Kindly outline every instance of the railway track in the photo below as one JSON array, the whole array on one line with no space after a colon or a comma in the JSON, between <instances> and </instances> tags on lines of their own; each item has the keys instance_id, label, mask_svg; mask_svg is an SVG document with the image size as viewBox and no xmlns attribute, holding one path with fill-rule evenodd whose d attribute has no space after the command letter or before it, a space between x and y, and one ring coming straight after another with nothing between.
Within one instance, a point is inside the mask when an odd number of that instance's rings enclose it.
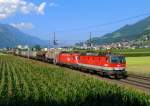
<instances>
[{"instance_id":1,"label":"railway track","mask_svg":"<svg viewBox=\"0 0 150 106\"><path fill-rule=\"evenodd\" d=\"M148 77L147 77L136 75L132 74L134 75L131 74L130 73L126 79L119 79L115 80L117 79L112 79L97 75L93 74L89 74L92 76L96 77L101 80L105 80L110 82L114 82L115 84L119 84L124 86L128 85L133 87L139 89L150 92L150 78ZM85 73L88 74L90 73Z\"/></svg>"},{"instance_id":2,"label":"railway track","mask_svg":"<svg viewBox=\"0 0 150 106\"><path fill-rule=\"evenodd\" d=\"M145 90L145 89L149 91L150 91L150 78L148 77L146 77L138 75L129 74L129 76L125 79L121 79L119 80L120 82L128 84L133 85L140 88Z\"/></svg>"},{"instance_id":3,"label":"railway track","mask_svg":"<svg viewBox=\"0 0 150 106\"><path fill-rule=\"evenodd\" d=\"M132 74L128 74L129 78L130 77L141 79L145 80L150 81L150 77L146 77L138 75Z\"/></svg>"},{"instance_id":4,"label":"railway track","mask_svg":"<svg viewBox=\"0 0 150 106\"><path fill-rule=\"evenodd\" d=\"M127 78L125 79L119 79L115 80L117 79L112 79L108 78L93 74L90 74L92 76L96 77L101 80L105 80L116 83L117 84L123 85L124 86L129 85L135 88L136 88L146 91L150 92L150 78L148 77L141 76L139 75L129 74ZM88 74L90 73L86 73Z\"/></svg>"}]
</instances>

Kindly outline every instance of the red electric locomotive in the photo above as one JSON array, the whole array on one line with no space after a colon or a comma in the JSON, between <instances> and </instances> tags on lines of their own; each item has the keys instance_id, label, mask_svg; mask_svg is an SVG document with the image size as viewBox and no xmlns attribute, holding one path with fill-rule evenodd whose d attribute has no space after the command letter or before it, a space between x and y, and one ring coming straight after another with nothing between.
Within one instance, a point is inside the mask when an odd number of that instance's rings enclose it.
<instances>
[{"instance_id":1,"label":"red electric locomotive","mask_svg":"<svg viewBox=\"0 0 150 106\"><path fill-rule=\"evenodd\" d=\"M57 60L58 64L65 65L76 68L84 69L92 71L98 73L102 75L106 75L112 78L120 78L125 77L127 76L127 72L125 71L126 65L125 57L120 55L107 54L103 55L99 55L90 53L85 55L82 55L78 53L61 53L57 56Z\"/></svg>"},{"instance_id":2,"label":"red electric locomotive","mask_svg":"<svg viewBox=\"0 0 150 106\"><path fill-rule=\"evenodd\" d=\"M57 60L58 64L63 65L65 65L73 67L78 67L78 59L80 55L81 54L75 53L61 53L57 56Z\"/></svg>"}]
</instances>

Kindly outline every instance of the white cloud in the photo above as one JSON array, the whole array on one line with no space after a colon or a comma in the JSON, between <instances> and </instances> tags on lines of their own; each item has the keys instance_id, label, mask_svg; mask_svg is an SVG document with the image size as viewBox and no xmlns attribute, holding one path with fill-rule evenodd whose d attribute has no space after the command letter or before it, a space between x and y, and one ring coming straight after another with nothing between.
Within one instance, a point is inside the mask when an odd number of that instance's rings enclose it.
<instances>
[{"instance_id":1,"label":"white cloud","mask_svg":"<svg viewBox=\"0 0 150 106\"><path fill-rule=\"evenodd\" d=\"M56 3L53 2L49 3L50 8L51 7L55 7L58 6Z\"/></svg>"},{"instance_id":2,"label":"white cloud","mask_svg":"<svg viewBox=\"0 0 150 106\"><path fill-rule=\"evenodd\" d=\"M41 4L37 5L31 2L28 2L24 0L0 0L0 19L2 19L6 18L16 12L19 12L24 14L35 13L33 12L40 14L44 14L44 10L46 5L46 2L42 2Z\"/></svg>"},{"instance_id":3,"label":"white cloud","mask_svg":"<svg viewBox=\"0 0 150 106\"><path fill-rule=\"evenodd\" d=\"M30 12L35 12L39 14L44 14L44 10L46 5L46 2L42 2L39 6L36 6L36 5L32 3L28 3L24 1L21 1L20 4L20 11L25 14L32 13Z\"/></svg>"},{"instance_id":4,"label":"white cloud","mask_svg":"<svg viewBox=\"0 0 150 106\"><path fill-rule=\"evenodd\" d=\"M44 3L41 3L37 9L40 14L44 14L44 9L46 5L46 2L42 2Z\"/></svg>"},{"instance_id":5,"label":"white cloud","mask_svg":"<svg viewBox=\"0 0 150 106\"><path fill-rule=\"evenodd\" d=\"M19 29L26 30L35 28L34 27L34 25L33 24L28 22L29 23L22 22L20 23L15 24L13 23L9 25L13 25L11 26L15 27Z\"/></svg>"},{"instance_id":6,"label":"white cloud","mask_svg":"<svg viewBox=\"0 0 150 106\"><path fill-rule=\"evenodd\" d=\"M19 0L0 0L0 19L6 18L7 17L16 11L18 4Z\"/></svg>"}]
</instances>

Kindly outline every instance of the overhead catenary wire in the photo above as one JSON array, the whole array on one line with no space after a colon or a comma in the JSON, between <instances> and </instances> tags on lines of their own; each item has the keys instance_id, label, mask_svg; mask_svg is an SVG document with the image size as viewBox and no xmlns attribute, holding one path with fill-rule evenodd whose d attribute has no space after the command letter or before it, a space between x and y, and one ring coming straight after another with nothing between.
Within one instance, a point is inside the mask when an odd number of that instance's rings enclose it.
<instances>
[{"instance_id":1,"label":"overhead catenary wire","mask_svg":"<svg viewBox=\"0 0 150 106\"><path fill-rule=\"evenodd\" d=\"M96 25L86 26L88 27L77 28L65 30L56 30L55 32L60 33L69 32L67 33L71 32L75 32L79 31L86 30L94 28L98 28L107 26L112 25L113 25L123 22L131 20L145 16L149 16L150 14L150 12L145 12L147 13L140 14L135 16L129 17L123 19L117 20L110 22ZM92 36L91 38L91 33L93 34L95 33L102 32L104 31L100 31L98 30L96 31L91 31L90 34L90 45L93 45L91 44L91 40ZM96 34L96 35L100 35L101 34ZM77 41L76 39L75 41Z\"/></svg>"},{"instance_id":2,"label":"overhead catenary wire","mask_svg":"<svg viewBox=\"0 0 150 106\"><path fill-rule=\"evenodd\" d=\"M145 16L150 15L150 12L145 13L141 14L135 16L129 17L123 19L117 20L110 22L96 25L86 26L88 27L77 28L65 30L57 30L54 32L72 32L77 31L90 29L94 28L98 28L111 25L116 24L127 21L138 18Z\"/></svg>"}]
</instances>

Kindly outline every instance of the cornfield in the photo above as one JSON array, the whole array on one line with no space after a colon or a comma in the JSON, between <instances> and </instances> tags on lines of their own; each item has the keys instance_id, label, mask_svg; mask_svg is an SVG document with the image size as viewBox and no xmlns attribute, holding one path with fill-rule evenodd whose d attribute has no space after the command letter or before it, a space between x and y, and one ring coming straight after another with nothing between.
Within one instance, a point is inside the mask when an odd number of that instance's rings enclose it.
<instances>
[{"instance_id":1,"label":"cornfield","mask_svg":"<svg viewBox=\"0 0 150 106\"><path fill-rule=\"evenodd\" d=\"M150 95L142 92L131 90L133 89L125 89L116 85L105 82L100 80L96 78L73 70L52 65L32 60L30 60L18 57L6 55L0 55L0 105L3 106L50 106L48 105L57 106L67 106L65 105L72 106L86 106L109 105L122 106L129 105L136 106L141 105L145 106L150 104Z\"/></svg>"}]
</instances>

